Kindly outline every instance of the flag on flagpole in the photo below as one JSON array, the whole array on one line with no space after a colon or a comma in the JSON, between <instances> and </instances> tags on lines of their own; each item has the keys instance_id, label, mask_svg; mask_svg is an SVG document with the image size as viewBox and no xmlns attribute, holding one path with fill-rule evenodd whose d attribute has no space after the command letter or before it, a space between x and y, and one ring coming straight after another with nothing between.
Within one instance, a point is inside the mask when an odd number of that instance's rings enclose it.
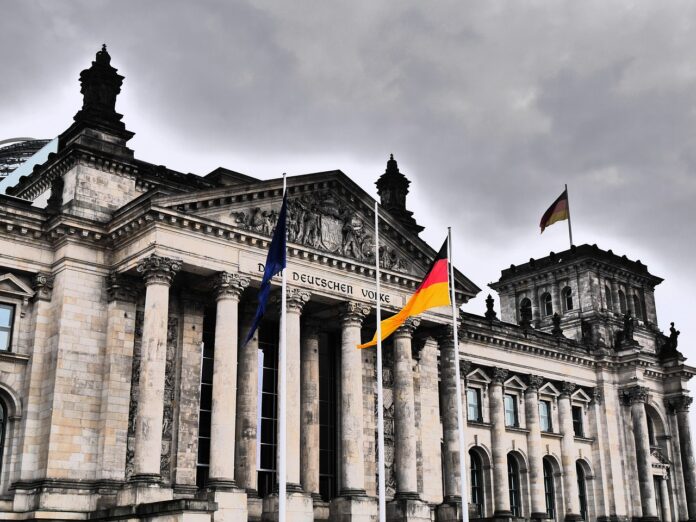
<instances>
[{"instance_id":1,"label":"flag on flagpole","mask_svg":"<svg viewBox=\"0 0 696 522\"><path fill-rule=\"evenodd\" d=\"M445 240L425 277L404 307L396 314L381 321L381 340L386 339L404 323L407 318L417 315L431 308L450 305L448 277L447 242ZM375 346L377 342L377 332L370 342L357 346L361 349Z\"/></svg>"},{"instance_id":2,"label":"flag on flagpole","mask_svg":"<svg viewBox=\"0 0 696 522\"><path fill-rule=\"evenodd\" d=\"M556 222L564 220L569 220L570 216L569 211L568 196L567 187L563 192L546 211L543 215L540 222L541 234L549 226Z\"/></svg>"},{"instance_id":3,"label":"flag on flagpole","mask_svg":"<svg viewBox=\"0 0 696 522\"><path fill-rule=\"evenodd\" d=\"M252 325L243 343L245 346L253 336L260 323L265 312L271 288L271 279L282 271L286 266L286 226L287 204L287 196L284 191L282 206L279 214L276 226L273 234L266 260L264 272L258 294L258 305Z\"/></svg>"}]
</instances>

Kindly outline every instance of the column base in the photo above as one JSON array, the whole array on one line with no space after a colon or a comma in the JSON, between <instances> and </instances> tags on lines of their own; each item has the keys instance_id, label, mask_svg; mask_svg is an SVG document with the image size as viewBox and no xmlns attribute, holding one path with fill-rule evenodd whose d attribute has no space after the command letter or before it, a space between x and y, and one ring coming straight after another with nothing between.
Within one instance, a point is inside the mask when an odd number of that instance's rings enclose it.
<instances>
[{"instance_id":1,"label":"column base","mask_svg":"<svg viewBox=\"0 0 696 522\"><path fill-rule=\"evenodd\" d=\"M461 518L462 501L460 496L447 496L442 504L436 507L436 520L439 522L459 522Z\"/></svg>"},{"instance_id":2,"label":"column base","mask_svg":"<svg viewBox=\"0 0 696 522\"><path fill-rule=\"evenodd\" d=\"M116 506L134 506L140 504L169 501L173 499L173 490L168 487L164 487L159 481L143 480L136 476L132 481L128 483L116 494Z\"/></svg>"},{"instance_id":3,"label":"column base","mask_svg":"<svg viewBox=\"0 0 696 522\"><path fill-rule=\"evenodd\" d=\"M330 520L330 503L326 501L313 499L314 522L321 521L326 520L326 521Z\"/></svg>"},{"instance_id":4,"label":"column base","mask_svg":"<svg viewBox=\"0 0 696 522\"><path fill-rule=\"evenodd\" d=\"M378 519L378 503L376 498L368 496L364 494L357 494L349 496L342 496L333 499L330 504L330 520L333 522L376 522Z\"/></svg>"},{"instance_id":5,"label":"column base","mask_svg":"<svg viewBox=\"0 0 696 522\"><path fill-rule=\"evenodd\" d=\"M313 505L311 495L301 492L289 490L290 483L288 486L288 490L286 494L286 522L314 522L314 516ZM263 499L262 522L278 522L278 517L279 501L277 491Z\"/></svg>"},{"instance_id":6,"label":"column base","mask_svg":"<svg viewBox=\"0 0 696 522\"><path fill-rule=\"evenodd\" d=\"M247 493L248 522L262 522L263 506L263 500L259 496L257 490L253 489L247 489L246 493Z\"/></svg>"},{"instance_id":7,"label":"column base","mask_svg":"<svg viewBox=\"0 0 696 522\"><path fill-rule=\"evenodd\" d=\"M216 485L209 484L207 495L209 501L214 501L217 505L217 510L213 513L212 522L229 522L246 521L248 518L247 494L244 490L225 484L223 485L216 481Z\"/></svg>"},{"instance_id":8,"label":"column base","mask_svg":"<svg viewBox=\"0 0 696 522\"><path fill-rule=\"evenodd\" d=\"M567 522L575 522L581 521L585 520L578 514L575 514L571 513L565 516L564 521Z\"/></svg>"},{"instance_id":9,"label":"column base","mask_svg":"<svg viewBox=\"0 0 696 522\"><path fill-rule=\"evenodd\" d=\"M531 520L547 520L551 518L546 512L535 512L531 514Z\"/></svg>"},{"instance_id":10,"label":"column base","mask_svg":"<svg viewBox=\"0 0 696 522\"><path fill-rule=\"evenodd\" d=\"M393 501L386 503L386 517L388 522L431 522L431 509L429 505L418 498L417 492L414 499L412 494L397 494L397 496Z\"/></svg>"}]
</instances>

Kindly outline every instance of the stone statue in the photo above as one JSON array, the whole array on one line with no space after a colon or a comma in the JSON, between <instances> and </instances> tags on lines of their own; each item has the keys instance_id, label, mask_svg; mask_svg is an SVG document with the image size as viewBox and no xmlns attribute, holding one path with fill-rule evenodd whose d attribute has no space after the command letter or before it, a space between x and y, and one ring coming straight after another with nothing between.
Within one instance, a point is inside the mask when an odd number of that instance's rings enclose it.
<instances>
[{"instance_id":1,"label":"stone statue","mask_svg":"<svg viewBox=\"0 0 696 522\"><path fill-rule=\"evenodd\" d=\"M532 311L531 302L526 299L521 303L520 314L520 324L525 330L529 328L531 324L532 318Z\"/></svg>"},{"instance_id":2,"label":"stone statue","mask_svg":"<svg viewBox=\"0 0 696 522\"><path fill-rule=\"evenodd\" d=\"M662 360L674 358L683 358L683 354L678 350L678 336L680 335L680 331L676 330L673 321L670 324L670 334L662 346L659 353L659 358Z\"/></svg>"},{"instance_id":3,"label":"stone statue","mask_svg":"<svg viewBox=\"0 0 696 522\"><path fill-rule=\"evenodd\" d=\"M497 320L497 315L494 309L494 300L489 293L485 301L486 305L486 310L485 315L486 319L490 322Z\"/></svg>"},{"instance_id":4,"label":"stone statue","mask_svg":"<svg viewBox=\"0 0 696 522\"><path fill-rule=\"evenodd\" d=\"M563 331L560 325L561 321L561 317L560 316L557 312L553 314L552 320L553 326L552 333L554 336L559 338L563 336Z\"/></svg>"},{"instance_id":5,"label":"stone statue","mask_svg":"<svg viewBox=\"0 0 696 522\"><path fill-rule=\"evenodd\" d=\"M634 332L635 324L634 319L630 310L624 315L623 322L624 327L622 339L625 344L634 343Z\"/></svg>"}]
</instances>

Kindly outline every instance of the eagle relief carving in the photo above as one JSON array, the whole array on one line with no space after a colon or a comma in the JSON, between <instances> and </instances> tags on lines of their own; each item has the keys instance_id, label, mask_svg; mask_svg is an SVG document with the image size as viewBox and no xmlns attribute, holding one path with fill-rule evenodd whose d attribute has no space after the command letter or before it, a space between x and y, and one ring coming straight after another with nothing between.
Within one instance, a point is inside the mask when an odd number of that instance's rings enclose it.
<instances>
[{"instance_id":1,"label":"eagle relief carving","mask_svg":"<svg viewBox=\"0 0 696 522\"><path fill-rule=\"evenodd\" d=\"M374 263L375 251L373 236L367 232L362 216L354 210L339 203L329 190L310 195L304 195L288 200L288 212L287 225L289 242L303 245L354 259L361 262ZM233 210L230 215L234 221L234 226L271 237L278 220L278 211L256 207L248 210ZM385 269L406 272L409 267L397 250L383 243L380 246L380 266Z\"/></svg>"}]
</instances>

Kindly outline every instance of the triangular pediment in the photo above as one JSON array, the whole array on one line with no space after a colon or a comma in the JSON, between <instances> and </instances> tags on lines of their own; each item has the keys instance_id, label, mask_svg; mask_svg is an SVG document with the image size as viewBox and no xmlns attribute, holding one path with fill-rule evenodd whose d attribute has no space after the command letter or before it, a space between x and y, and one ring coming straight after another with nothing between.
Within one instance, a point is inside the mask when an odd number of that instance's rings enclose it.
<instances>
[{"instance_id":1,"label":"triangular pediment","mask_svg":"<svg viewBox=\"0 0 696 522\"><path fill-rule=\"evenodd\" d=\"M288 197L288 234L289 248L299 248L322 255L343 258L370 266L375 263L374 199L339 170L291 177L287 179ZM282 201L282 180L275 179L174 196L159 196L153 203L193 216L219 223L262 237L270 237L275 227ZM425 274L436 252L415 234L410 232L385 210L380 208L380 233L379 244L380 266L384 270L419 278ZM481 290L456 270L457 292L469 299Z\"/></svg>"},{"instance_id":2,"label":"triangular pediment","mask_svg":"<svg viewBox=\"0 0 696 522\"><path fill-rule=\"evenodd\" d=\"M482 369L476 368L467 375L467 382L472 382L490 384L491 380Z\"/></svg>"},{"instance_id":3,"label":"triangular pediment","mask_svg":"<svg viewBox=\"0 0 696 522\"><path fill-rule=\"evenodd\" d=\"M518 376L514 375L506 380L504 384L505 388L511 389L515 389L523 391L528 387L526 385Z\"/></svg>"},{"instance_id":4,"label":"triangular pediment","mask_svg":"<svg viewBox=\"0 0 696 522\"><path fill-rule=\"evenodd\" d=\"M572 397L572 400L579 402L590 403L592 399L587 394L587 393L583 391L585 390L579 389L573 393L571 397Z\"/></svg>"},{"instance_id":5,"label":"triangular pediment","mask_svg":"<svg viewBox=\"0 0 696 522\"><path fill-rule=\"evenodd\" d=\"M539 388L539 395L543 395L557 397L560 395L560 391L551 383L549 382Z\"/></svg>"},{"instance_id":6,"label":"triangular pediment","mask_svg":"<svg viewBox=\"0 0 696 522\"><path fill-rule=\"evenodd\" d=\"M29 298L34 295L34 291L16 276L10 273L0 275L0 294L9 295L22 298Z\"/></svg>"}]
</instances>

